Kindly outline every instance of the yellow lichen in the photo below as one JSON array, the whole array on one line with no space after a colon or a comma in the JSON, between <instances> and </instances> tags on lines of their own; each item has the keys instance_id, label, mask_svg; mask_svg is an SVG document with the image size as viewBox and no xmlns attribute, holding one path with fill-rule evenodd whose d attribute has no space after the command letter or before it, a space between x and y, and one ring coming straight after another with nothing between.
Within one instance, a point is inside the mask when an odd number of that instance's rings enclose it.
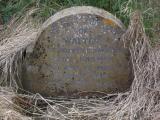
<instances>
[{"instance_id":1,"label":"yellow lichen","mask_svg":"<svg viewBox=\"0 0 160 120\"><path fill-rule=\"evenodd\" d=\"M116 27L116 24L113 20L109 19L104 19L102 20L104 24L111 25L112 27Z\"/></svg>"}]
</instances>

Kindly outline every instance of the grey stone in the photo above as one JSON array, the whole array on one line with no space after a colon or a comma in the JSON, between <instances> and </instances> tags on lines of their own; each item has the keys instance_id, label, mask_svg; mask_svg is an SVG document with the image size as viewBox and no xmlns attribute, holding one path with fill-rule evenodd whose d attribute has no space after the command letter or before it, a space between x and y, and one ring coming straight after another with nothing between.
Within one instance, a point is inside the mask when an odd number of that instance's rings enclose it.
<instances>
[{"instance_id":1,"label":"grey stone","mask_svg":"<svg viewBox=\"0 0 160 120\"><path fill-rule=\"evenodd\" d=\"M72 96L76 94L83 93L99 92L110 93L122 91L126 90L130 85L130 79L131 81L130 72L128 50L123 47L123 43L119 39L125 30L122 23L111 14L103 10L91 7L87 7L74 7L63 10L53 16L47 21L44 24L32 52L27 54L25 63L24 63L22 72L23 82L24 89L28 90L34 93L39 93L45 96Z\"/></svg>"}]
</instances>

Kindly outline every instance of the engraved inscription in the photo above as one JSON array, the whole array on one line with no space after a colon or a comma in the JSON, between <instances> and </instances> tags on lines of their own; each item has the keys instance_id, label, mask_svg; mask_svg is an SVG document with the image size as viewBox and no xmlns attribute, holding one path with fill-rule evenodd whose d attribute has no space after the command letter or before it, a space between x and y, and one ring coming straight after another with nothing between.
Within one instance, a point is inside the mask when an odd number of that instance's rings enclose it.
<instances>
[{"instance_id":1,"label":"engraved inscription","mask_svg":"<svg viewBox=\"0 0 160 120\"><path fill-rule=\"evenodd\" d=\"M104 18L94 14L81 13L73 15L65 16L46 27L39 37L36 43L33 51L26 62L27 69L24 70L24 83L25 87L30 89L33 92L39 92L45 95L54 95L52 96L61 95L71 95L78 92L83 91L101 91L109 93L109 92L128 88L129 72L130 72L128 64L128 50L123 47L123 42L119 40L124 31L113 21L112 22L112 17Z\"/></svg>"}]
</instances>

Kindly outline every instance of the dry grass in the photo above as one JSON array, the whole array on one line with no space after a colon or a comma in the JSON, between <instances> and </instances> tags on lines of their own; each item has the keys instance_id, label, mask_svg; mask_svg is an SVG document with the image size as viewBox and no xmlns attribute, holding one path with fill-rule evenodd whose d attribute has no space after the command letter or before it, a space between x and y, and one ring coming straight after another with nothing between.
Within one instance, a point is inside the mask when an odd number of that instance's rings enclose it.
<instances>
[{"instance_id":1,"label":"dry grass","mask_svg":"<svg viewBox=\"0 0 160 120\"><path fill-rule=\"evenodd\" d=\"M124 120L156 120L160 119L160 79L160 52L159 48L153 49L150 45L149 41L145 34L143 26L141 20L141 16L139 12L135 12L132 16L130 25L128 29L121 39L124 41L124 46L130 48L131 59L133 67L134 79L130 91L124 93L120 93L108 95L102 98L88 99L77 99L55 98L45 98L38 94L30 94L32 93L21 94L17 93L17 89L18 67L21 61L23 51L28 45L33 43L38 33L38 29L30 26L28 19L23 19L23 22L16 27L15 31L7 37L6 36L1 40L0 45L0 50L1 76L0 81L2 86L6 86L5 88L1 86L0 97L0 115L2 119L17 120L17 119L28 120L38 118L42 118L48 120L49 118L63 120Z\"/></svg>"}]
</instances>

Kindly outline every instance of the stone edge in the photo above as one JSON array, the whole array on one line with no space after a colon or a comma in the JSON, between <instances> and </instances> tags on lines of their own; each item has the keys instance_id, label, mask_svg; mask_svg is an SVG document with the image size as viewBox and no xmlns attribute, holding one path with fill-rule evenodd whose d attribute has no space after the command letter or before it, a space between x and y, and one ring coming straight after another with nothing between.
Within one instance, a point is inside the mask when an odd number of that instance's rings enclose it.
<instances>
[{"instance_id":1,"label":"stone edge","mask_svg":"<svg viewBox=\"0 0 160 120\"><path fill-rule=\"evenodd\" d=\"M54 14L54 15L47 19L47 21L43 23L43 24L38 33L36 40L36 42L42 32L50 25L54 22L58 20L67 16L78 14L82 14L84 13L96 15L107 19L111 19L123 30L125 30L125 27L121 21L110 13L102 9L90 6L74 6L76 7L72 7L64 9Z\"/></svg>"}]
</instances>

